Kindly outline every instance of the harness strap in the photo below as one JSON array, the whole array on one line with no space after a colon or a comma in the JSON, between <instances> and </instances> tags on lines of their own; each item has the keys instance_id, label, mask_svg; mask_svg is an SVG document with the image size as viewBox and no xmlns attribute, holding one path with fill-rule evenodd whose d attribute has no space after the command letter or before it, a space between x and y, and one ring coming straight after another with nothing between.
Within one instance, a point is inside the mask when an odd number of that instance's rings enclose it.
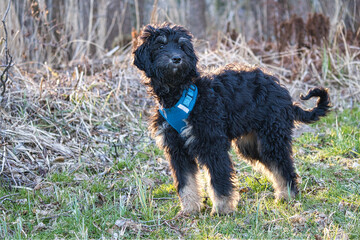
<instances>
[{"instance_id":1,"label":"harness strap","mask_svg":"<svg viewBox=\"0 0 360 240\"><path fill-rule=\"evenodd\" d=\"M195 105L197 97L198 91L198 90L195 84L191 84L188 89L185 89L182 94L182 96L178 102L176 103L174 107L170 108L163 108L159 105L159 111L160 113L165 119L180 135L186 125L185 121L188 117L190 113L193 109Z\"/></svg>"}]
</instances>

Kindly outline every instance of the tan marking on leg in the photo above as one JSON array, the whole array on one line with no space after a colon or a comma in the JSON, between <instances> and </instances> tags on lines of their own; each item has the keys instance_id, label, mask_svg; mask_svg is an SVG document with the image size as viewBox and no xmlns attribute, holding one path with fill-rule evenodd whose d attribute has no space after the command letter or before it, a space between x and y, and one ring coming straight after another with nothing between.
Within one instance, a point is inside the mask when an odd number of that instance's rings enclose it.
<instances>
[{"instance_id":1,"label":"tan marking on leg","mask_svg":"<svg viewBox=\"0 0 360 240\"><path fill-rule=\"evenodd\" d=\"M213 208L211 212L211 215L213 215L217 213L220 214L227 214L235 211L237 207L239 199L239 194L237 190L233 190L233 191L230 196L216 196L218 195L214 193L212 198L213 204Z\"/></svg>"},{"instance_id":2,"label":"tan marking on leg","mask_svg":"<svg viewBox=\"0 0 360 240\"><path fill-rule=\"evenodd\" d=\"M230 195L231 196L218 196L212 186L210 180L211 180L210 175L207 169L205 168L206 172L207 184L207 189L211 200L213 204L213 208L210 215L214 215L215 213L222 214L227 214L232 212L236 210L240 196L239 195L239 191L238 193L237 188L234 188ZM235 175L232 180L233 182L237 182Z\"/></svg>"},{"instance_id":3,"label":"tan marking on leg","mask_svg":"<svg viewBox=\"0 0 360 240\"><path fill-rule=\"evenodd\" d=\"M201 200L200 193L198 175L200 174L197 174L193 175L188 175L187 178L187 182L185 186L180 190L179 195L181 204L182 212L186 214L190 214L192 213L199 212L201 208Z\"/></svg>"},{"instance_id":4,"label":"tan marking on leg","mask_svg":"<svg viewBox=\"0 0 360 240\"><path fill-rule=\"evenodd\" d=\"M157 130L153 136L153 137L155 140L158 147L162 149L164 148L165 141L164 140L165 136L164 138L165 131L164 130L164 126L159 126Z\"/></svg>"},{"instance_id":5,"label":"tan marking on leg","mask_svg":"<svg viewBox=\"0 0 360 240\"><path fill-rule=\"evenodd\" d=\"M295 194L292 190L291 192L291 187L287 182L277 171L273 171L272 174L272 181L274 185L275 193L275 197L277 200L286 199L295 198Z\"/></svg>"},{"instance_id":6,"label":"tan marking on leg","mask_svg":"<svg viewBox=\"0 0 360 240\"><path fill-rule=\"evenodd\" d=\"M295 193L291 191L291 186L288 186L287 182L276 169L271 171L263 164L259 161L256 161L255 164L253 162L247 161L248 163L252 165L255 170L266 175L273 184L275 191L275 196L277 200L293 198L295 197ZM289 195L290 192L290 197Z\"/></svg>"},{"instance_id":7,"label":"tan marking on leg","mask_svg":"<svg viewBox=\"0 0 360 240\"><path fill-rule=\"evenodd\" d=\"M276 199L280 200L281 199L288 199L291 195L292 198L295 197L295 193L290 190L292 186L287 186L287 182L277 170L278 169L269 169L257 159L252 159L250 160L245 158L244 160L249 164L252 165L255 170L266 175L273 184L275 191L275 195ZM257 139L256 134L252 133L250 133L246 135L241 137L240 140L243 144L253 145ZM242 154L238 149L238 145L237 147L236 141L233 141L233 146L239 155L242 156ZM261 145L258 141L257 145L258 147L258 152L261 152ZM290 196L289 195L290 192Z\"/></svg>"}]
</instances>

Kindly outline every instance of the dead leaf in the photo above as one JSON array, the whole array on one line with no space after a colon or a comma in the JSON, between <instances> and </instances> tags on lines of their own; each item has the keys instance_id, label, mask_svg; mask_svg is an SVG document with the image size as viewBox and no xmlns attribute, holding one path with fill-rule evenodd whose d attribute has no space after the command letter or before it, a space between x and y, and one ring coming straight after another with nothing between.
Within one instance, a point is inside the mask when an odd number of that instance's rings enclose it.
<instances>
[{"instance_id":1,"label":"dead leaf","mask_svg":"<svg viewBox=\"0 0 360 240\"><path fill-rule=\"evenodd\" d=\"M169 162L163 158L157 158L157 163L163 166L168 166L169 164Z\"/></svg>"},{"instance_id":2,"label":"dead leaf","mask_svg":"<svg viewBox=\"0 0 360 240\"><path fill-rule=\"evenodd\" d=\"M136 232L141 228L141 224L137 223L130 219L125 219L125 218L117 220L116 220L114 225L106 231L115 237L123 236L126 230L132 231L130 230L132 230Z\"/></svg>"},{"instance_id":3,"label":"dead leaf","mask_svg":"<svg viewBox=\"0 0 360 240\"><path fill-rule=\"evenodd\" d=\"M26 204L27 203L27 199L16 199L15 202L19 204Z\"/></svg>"},{"instance_id":4,"label":"dead leaf","mask_svg":"<svg viewBox=\"0 0 360 240\"><path fill-rule=\"evenodd\" d=\"M316 234L315 235L315 240L322 240L322 237L320 235Z\"/></svg>"},{"instance_id":5,"label":"dead leaf","mask_svg":"<svg viewBox=\"0 0 360 240\"><path fill-rule=\"evenodd\" d=\"M41 216L48 216L54 211L51 209L43 210L34 208L32 211L33 213Z\"/></svg>"},{"instance_id":6,"label":"dead leaf","mask_svg":"<svg viewBox=\"0 0 360 240\"><path fill-rule=\"evenodd\" d=\"M39 222L41 223L38 223L38 225L36 225L32 231L33 232L39 231L47 228L45 224L43 222Z\"/></svg>"},{"instance_id":7,"label":"dead leaf","mask_svg":"<svg viewBox=\"0 0 360 240\"><path fill-rule=\"evenodd\" d=\"M95 203L97 207L99 207L103 205L106 201L106 200L105 196L101 193L98 193L97 198L98 196L98 199Z\"/></svg>"},{"instance_id":8,"label":"dead leaf","mask_svg":"<svg viewBox=\"0 0 360 240\"><path fill-rule=\"evenodd\" d=\"M298 209L299 208L303 205L302 204L301 202L297 202L294 204L294 208Z\"/></svg>"},{"instance_id":9,"label":"dead leaf","mask_svg":"<svg viewBox=\"0 0 360 240\"><path fill-rule=\"evenodd\" d=\"M63 163L65 161L65 157L63 156L59 156L57 157L52 161L55 163Z\"/></svg>"},{"instance_id":10,"label":"dead leaf","mask_svg":"<svg viewBox=\"0 0 360 240\"><path fill-rule=\"evenodd\" d=\"M339 211L343 212L344 210L345 212L345 203L343 199L341 202L340 201L338 205Z\"/></svg>"},{"instance_id":11,"label":"dead leaf","mask_svg":"<svg viewBox=\"0 0 360 240\"><path fill-rule=\"evenodd\" d=\"M144 185L152 187L154 187L155 183L154 180L153 180L149 178L143 178L142 180L144 184Z\"/></svg>"},{"instance_id":12,"label":"dead leaf","mask_svg":"<svg viewBox=\"0 0 360 240\"><path fill-rule=\"evenodd\" d=\"M167 167L163 166L155 166L157 167L153 167L151 168L157 171L160 171L165 169Z\"/></svg>"},{"instance_id":13,"label":"dead leaf","mask_svg":"<svg viewBox=\"0 0 360 240\"><path fill-rule=\"evenodd\" d=\"M89 180L89 177L84 173L75 173L74 176L74 180L77 181L85 181Z\"/></svg>"},{"instance_id":14,"label":"dead leaf","mask_svg":"<svg viewBox=\"0 0 360 240\"><path fill-rule=\"evenodd\" d=\"M306 222L306 218L300 215L295 215L293 216L292 216L288 219L293 223L304 224Z\"/></svg>"},{"instance_id":15,"label":"dead leaf","mask_svg":"<svg viewBox=\"0 0 360 240\"><path fill-rule=\"evenodd\" d=\"M348 234L345 232L344 231L344 230L340 228L339 230L338 228L337 234L334 239L337 240L348 240L349 238Z\"/></svg>"},{"instance_id":16,"label":"dead leaf","mask_svg":"<svg viewBox=\"0 0 360 240\"><path fill-rule=\"evenodd\" d=\"M315 222L321 227L325 227L326 223L327 223L327 219L328 219L326 215L323 213L319 213L317 219L316 217Z\"/></svg>"},{"instance_id":17,"label":"dead leaf","mask_svg":"<svg viewBox=\"0 0 360 240\"><path fill-rule=\"evenodd\" d=\"M352 165L353 168L359 168L360 166L360 164L356 162L355 161Z\"/></svg>"},{"instance_id":18,"label":"dead leaf","mask_svg":"<svg viewBox=\"0 0 360 240\"><path fill-rule=\"evenodd\" d=\"M240 193L246 193L252 190L250 187L242 187L239 189Z\"/></svg>"}]
</instances>

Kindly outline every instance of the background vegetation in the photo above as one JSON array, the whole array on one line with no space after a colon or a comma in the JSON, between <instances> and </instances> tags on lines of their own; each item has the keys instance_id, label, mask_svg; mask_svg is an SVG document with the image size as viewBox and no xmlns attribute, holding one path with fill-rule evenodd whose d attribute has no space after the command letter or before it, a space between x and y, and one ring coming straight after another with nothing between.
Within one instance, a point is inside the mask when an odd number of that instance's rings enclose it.
<instances>
[{"instance_id":1,"label":"background vegetation","mask_svg":"<svg viewBox=\"0 0 360 240\"><path fill-rule=\"evenodd\" d=\"M206 0L155 1L145 0L87 0L83 1L61 0L13 0L6 21L8 37L6 42L3 25L0 29L0 72L5 72L5 42L15 63L10 69L9 78L4 85L6 92L0 98L0 238L98 238L276 238L357 239L360 235L359 191L360 179L359 157L360 145L359 119L360 81L360 2L356 0L305 1L285 0L236 1ZM146 122L153 100L148 98L139 73L131 64L132 42L144 24L168 21L187 26L197 39L195 45L200 60L199 67L205 71L232 62L257 65L275 74L297 100L299 94L319 85L329 88L333 106L333 114L314 125L298 127L294 134L294 158L302 180L300 196L286 203L274 203L272 185L231 153L238 172L241 197L237 212L232 215L209 217L211 203L204 192L205 210L199 215L186 218L176 217L179 205L168 167L162 153L148 136ZM0 18L4 13L9 1L0 1ZM314 101L304 106L314 106Z\"/></svg>"}]
</instances>

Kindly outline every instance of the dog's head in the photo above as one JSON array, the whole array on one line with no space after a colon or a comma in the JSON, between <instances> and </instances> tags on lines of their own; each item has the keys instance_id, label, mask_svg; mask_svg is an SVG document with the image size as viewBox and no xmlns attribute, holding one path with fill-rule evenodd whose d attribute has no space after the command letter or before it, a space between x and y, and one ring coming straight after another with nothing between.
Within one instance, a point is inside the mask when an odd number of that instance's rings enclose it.
<instances>
[{"instance_id":1,"label":"dog's head","mask_svg":"<svg viewBox=\"0 0 360 240\"><path fill-rule=\"evenodd\" d=\"M145 26L139 38L139 44L134 51L134 65L143 71L144 71L147 77L158 79L165 82L170 85L174 85L178 82L184 81L186 78L190 78L197 75L196 65L198 60L192 44L192 35L183 27L166 23L161 25L149 25Z\"/></svg>"}]
</instances>

